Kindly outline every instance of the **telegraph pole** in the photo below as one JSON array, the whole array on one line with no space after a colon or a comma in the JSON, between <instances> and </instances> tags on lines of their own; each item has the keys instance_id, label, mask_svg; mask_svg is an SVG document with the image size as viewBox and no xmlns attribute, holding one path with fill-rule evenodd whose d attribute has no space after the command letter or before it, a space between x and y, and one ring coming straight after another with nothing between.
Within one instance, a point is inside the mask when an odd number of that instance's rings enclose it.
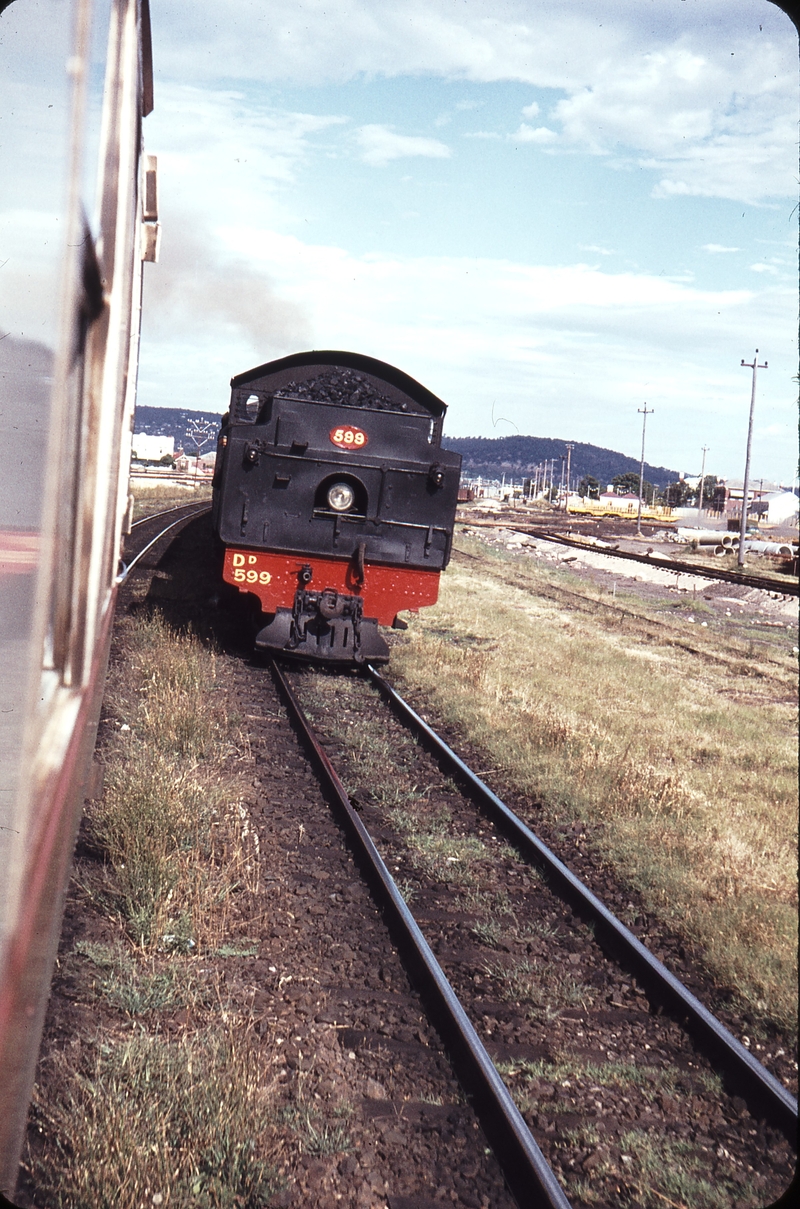
<instances>
[{"instance_id":1,"label":"telegraph pole","mask_svg":"<svg viewBox=\"0 0 800 1209\"><path fill-rule=\"evenodd\" d=\"M645 436L646 418L648 414L653 414L654 409L648 409L646 401L643 409L637 409L639 414L643 414L642 446L640 472L639 495L637 521L637 535L642 536L641 524L642 508L643 481L645 450Z\"/></svg>"},{"instance_id":2,"label":"telegraph pole","mask_svg":"<svg viewBox=\"0 0 800 1209\"><path fill-rule=\"evenodd\" d=\"M703 507L704 481L704 471L706 455L709 447L703 446L702 451L703 454L700 481L700 485L698 509L698 520Z\"/></svg>"},{"instance_id":3,"label":"telegraph pole","mask_svg":"<svg viewBox=\"0 0 800 1209\"><path fill-rule=\"evenodd\" d=\"M565 513L569 511L570 474L571 454L574 447L573 443L567 443L566 447L567 451L566 487L565 506Z\"/></svg>"},{"instance_id":4,"label":"telegraph pole","mask_svg":"<svg viewBox=\"0 0 800 1209\"><path fill-rule=\"evenodd\" d=\"M747 517L749 476L756 385L757 369L762 368L767 369L769 364L765 361L763 365L759 366L757 360L759 350L755 349L754 363L746 363L742 358L740 366L752 368L752 381L751 396L743 489L742 508L740 528L740 538L737 562L739 567L744 567L744 553Z\"/></svg>"}]
</instances>

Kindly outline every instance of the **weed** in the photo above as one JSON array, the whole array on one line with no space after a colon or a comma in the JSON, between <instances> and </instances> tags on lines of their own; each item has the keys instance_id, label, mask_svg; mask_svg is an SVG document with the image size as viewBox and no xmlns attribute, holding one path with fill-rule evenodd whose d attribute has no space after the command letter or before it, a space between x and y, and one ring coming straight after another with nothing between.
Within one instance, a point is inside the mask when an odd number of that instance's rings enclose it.
<instances>
[{"instance_id":1,"label":"weed","mask_svg":"<svg viewBox=\"0 0 800 1209\"><path fill-rule=\"evenodd\" d=\"M242 807L232 816L214 771L227 752L226 721L208 701L215 674L213 656L190 634L174 634L158 614L138 617L127 624L131 662L125 670L127 684L115 707L128 719L109 752L104 796L86 812L90 839L106 858L107 867L85 888L98 903L107 905L124 920L131 939L138 944L188 952L199 943L213 944L217 932L224 931L226 910L208 911L208 901L223 905L238 887L255 891L257 861L252 860L256 839Z\"/></svg>"},{"instance_id":2,"label":"weed","mask_svg":"<svg viewBox=\"0 0 800 1209\"><path fill-rule=\"evenodd\" d=\"M214 955L225 958L232 957L243 957L258 956L259 946L257 942L249 942L245 941L237 944L225 944L220 946L214 950Z\"/></svg>"},{"instance_id":3,"label":"weed","mask_svg":"<svg viewBox=\"0 0 800 1209\"><path fill-rule=\"evenodd\" d=\"M93 982L94 993L100 995L112 1006L132 1015L140 1015L153 1011L166 1010L184 1006L193 997L194 980L188 970L172 962L156 964L152 959L146 969L122 948L79 941L73 950L103 971L103 976Z\"/></svg>"},{"instance_id":4,"label":"weed","mask_svg":"<svg viewBox=\"0 0 800 1209\"><path fill-rule=\"evenodd\" d=\"M264 1124L274 1091L261 1080L262 1063L246 1039L241 1044L226 1035L168 1041L139 1034L126 1041L93 1046L77 1071L64 1056L54 1059L47 1097L38 1092L34 1107L39 1121L57 1142L33 1157L33 1173L39 1190L54 1205L78 1209L137 1209L156 1193L176 1204L190 1204L212 1209L265 1205L277 1187L271 1153Z\"/></svg>"},{"instance_id":5,"label":"weed","mask_svg":"<svg viewBox=\"0 0 800 1209\"><path fill-rule=\"evenodd\" d=\"M482 943L490 947L497 947L501 942L503 933L499 921L492 917L475 922L471 929L472 934Z\"/></svg>"},{"instance_id":6,"label":"weed","mask_svg":"<svg viewBox=\"0 0 800 1209\"><path fill-rule=\"evenodd\" d=\"M306 1153L319 1156L348 1152L352 1147L350 1139L344 1127L340 1125L332 1125L315 1119L312 1114L308 1112L303 1123L302 1146Z\"/></svg>"},{"instance_id":7,"label":"weed","mask_svg":"<svg viewBox=\"0 0 800 1209\"><path fill-rule=\"evenodd\" d=\"M409 906L413 901L417 893L417 889L414 883L408 879L402 879L396 883L399 891L405 903Z\"/></svg>"},{"instance_id":8,"label":"weed","mask_svg":"<svg viewBox=\"0 0 800 1209\"><path fill-rule=\"evenodd\" d=\"M638 1130L631 1130L620 1138L620 1147L629 1164L625 1171L625 1180L635 1188L645 1209L664 1209L665 1204L677 1204L682 1206L701 1205L706 1209L726 1209L730 1206L732 1189L725 1187L717 1177L712 1184L708 1178L708 1153L698 1146L688 1141L658 1138ZM737 1192L737 1199L741 1198L741 1192Z\"/></svg>"},{"instance_id":9,"label":"weed","mask_svg":"<svg viewBox=\"0 0 800 1209\"><path fill-rule=\"evenodd\" d=\"M236 957L255 954L252 940L237 937L231 910L258 888L257 838L243 805L223 799L219 770L232 741L215 694L214 657L190 634L174 634L157 614L122 619L127 658L112 667L107 729L105 794L87 812L88 840L104 862L82 862L79 885L93 905L118 918L132 943L78 942L66 961L83 998L134 1018L121 1042L116 1024L99 1040L77 1034L68 1053L54 1053L41 1070L34 1105L40 1140L28 1163L46 1203L71 1209L136 1209L160 1196L165 1203L194 1205L204 1209L253 1209L266 1204L279 1185L272 1173L276 1136L269 1129L277 1092L263 1077L265 1067L248 1030L248 1019L232 1009L219 984L199 982L184 955L199 948ZM188 1006L201 1008L205 1031L165 1041L157 1014Z\"/></svg>"},{"instance_id":10,"label":"weed","mask_svg":"<svg viewBox=\"0 0 800 1209\"><path fill-rule=\"evenodd\" d=\"M485 968L485 973L499 982L502 996L512 1002L519 1002L531 1005L529 1014L532 1018L546 1021L555 1019L564 1008L577 1006L588 1007L593 1000L595 992L588 986L577 981L572 975L546 965L536 967L527 959L508 964L490 963Z\"/></svg>"}]
</instances>

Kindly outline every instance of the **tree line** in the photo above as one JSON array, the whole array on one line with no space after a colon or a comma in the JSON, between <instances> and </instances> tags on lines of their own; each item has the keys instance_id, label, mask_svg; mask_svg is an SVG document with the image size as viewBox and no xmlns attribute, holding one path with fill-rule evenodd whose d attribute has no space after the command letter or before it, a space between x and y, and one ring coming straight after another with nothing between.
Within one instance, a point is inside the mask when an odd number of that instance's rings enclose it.
<instances>
[{"instance_id":1,"label":"tree line","mask_svg":"<svg viewBox=\"0 0 800 1209\"><path fill-rule=\"evenodd\" d=\"M642 497L645 503L660 504L671 507L699 506L700 498L700 483L694 488L681 479L668 483L662 490L645 479L642 484ZM633 494L639 498L639 473L627 472L614 476L612 484L617 494ZM713 508L717 496L724 491L724 487L714 475L706 475L703 480L702 499L705 507ZM578 493L582 498L599 499L601 488L599 481L592 475L584 475L578 486Z\"/></svg>"}]
</instances>

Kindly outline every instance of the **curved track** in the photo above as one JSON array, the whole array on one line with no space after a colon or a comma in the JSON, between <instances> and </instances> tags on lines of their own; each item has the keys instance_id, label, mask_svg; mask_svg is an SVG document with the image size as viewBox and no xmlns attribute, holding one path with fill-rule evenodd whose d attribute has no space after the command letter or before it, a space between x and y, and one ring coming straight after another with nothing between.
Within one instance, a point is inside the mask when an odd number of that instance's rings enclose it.
<instances>
[{"instance_id":1,"label":"curved track","mask_svg":"<svg viewBox=\"0 0 800 1209\"><path fill-rule=\"evenodd\" d=\"M550 541L588 552L601 554L654 566L671 572L727 582L788 596L800 596L800 583L794 580L778 580L773 577L749 575L708 565L702 567L677 560L601 546L562 534L531 526L498 522L469 521L464 523L476 528L502 528L543 540Z\"/></svg>"},{"instance_id":2,"label":"curved track","mask_svg":"<svg viewBox=\"0 0 800 1209\"><path fill-rule=\"evenodd\" d=\"M131 531L146 524L178 511L182 511L193 506L190 502L184 504L178 505L153 513L146 514L131 523Z\"/></svg>"},{"instance_id":3,"label":"curved track","mask_svg":"<svg viewBox=\"0 0 800 1209\"><path fill-rule=\"evenodd\" d=\"M142 518L134 524L138 526L155 525L162 517L180 509L182 515L158 531L127 563L123 563L116 580L117 585L123 584L140 561L149 551L169 533L185 522L195 517L210 511L211 504L205 504L200 506L190 505L182 505L177 509L170 509Z\"/></svg>"}]
</instances>

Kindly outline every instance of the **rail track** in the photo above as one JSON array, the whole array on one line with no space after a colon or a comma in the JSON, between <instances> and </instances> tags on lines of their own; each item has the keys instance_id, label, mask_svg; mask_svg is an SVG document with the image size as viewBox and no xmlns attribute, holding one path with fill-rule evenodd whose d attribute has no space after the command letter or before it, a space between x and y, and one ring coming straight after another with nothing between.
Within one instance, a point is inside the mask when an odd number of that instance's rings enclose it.
<instances>
[{"instance_id":1,"label":"rail track","mask_svg":"<svg viewBox=\"0 0 800 1209\"><path fill-rule=\"evenodd\" d=\"M193 506L193 503L186 503L177 505L155 512L146 514L131 523L131 531L149 523L178 511L182 511Z\"/></svg>"},{"instance_id":2,"label":"rail track","mask_svg":"<svg viewBox=\"0 0 800 1209\"><path fill-rule=\"evenodd\" d=\"M510 913L530 924L553 917L553 902L559 898L564 935L552 938L553 949L568 945L563 953L542 954L542 967L580 969L587 1000L610 1002L612 1011L585 1003L549 1007L570 1022L573 1041L553 1045L553 1020L531 1008L540 992L530 989L529 1004L487 1004L482 984L493 983L495 996L503 1000L502 974L492 968L498 949L474 950L475 926L468 948L463 941L464 894L429 877L422 908L421 921L435 924L426 939L388 868L417 875L420 870L392 819L397 810L379 811L369 804L370 789L346 790L326 751L332 744L317 737L300 700L310 695L315 715L320 709L308 676L272 666L272 674L405 960L413 982L418 986L519 1205L560 1205L584 1202L579 1175L592 1172L602 1199L638 1192L634 1174L626 1184L625 1163L635 1158L620 1151L621 1173L613 1167L614 1140L596 1135L601 1099L583 1110L570 1091L574 1080L554 1077L559 1068L589 1071L589 1083L622 1075L617 1051L622 1020L643 1032L629 1043L628 1070L618 1097L628 1104L642 1093L635 1071L641 1060L655 1092L666 1068L682 1070L687 1129L716 1074L723 1080L714 1097L700 1147L717 1155L717 1178L724 1177L718 1159L754 1169L739 1156L748 1151L753 1137L780 1136L793 1146L797 1125L797 1103L786 1089L639 940L468 767L375 670L367 673L380 695L466 792L459 822L450 803L452 835L506 837L524 863L534 866L544 878L546 891L532 878ZM566 1128L559 1131L559 1112L537 1106L548 1069L563 1090ZM505 1058L506 1083L501 1080L487 1050L493 1043L492 1017L514 1040L493 1050ZM650 1119L645 1095L644 1125L675 1133L664 1104L680 1112L668 1095ZM670 1181L648 1190L654 1202L670 1200ZM536 1107L525 1089L525 1069L535 1071ZM374 699L356 706L359 726L376 703ZM515 941L495 935L500 951L513 952ZM520 886L519 867L511 873L509 885ZM582 954L573 965L576 929ZM599 1074L601 1053L610 1069ZM482 829L472 803L484 813ZM523 1118L514 1098L529 1109ZM342 695L337 692L335 710L342 709ZM647 1059L658 1053L660 1066ZM432 949L444 955L440 965Z\"/></svg>"},{"instance_id":3,"label":"rail track","mask_svg":"<svg viewBox=\"0 0 800 1209\"><path fill-rule=\"evenodd\" d=\"M674 622L649 616L645 613L618 604L606 599L570 590L561 585L556 588L550 587L544 582L537 582L535 591L538 596L562 605L567 600L576 611L595 617L599 609L609 620L614 619L622 626L627 621L632 622L648 636L657 636L663 640L667 634L669 644L704 660L728 667L735 672L741 670L741 658L691 643L685 636L685 631L676 627ZM753 674L758 675L758 665L764 663L783 668L783 663L772 656L768 645L763 642L758 652L758 661L753 664ZM487 565L480 557L455 547L453 553L453 559L481 565L486 569ZM753 643L753 636L748 634L748 642Z\"/></svg>"},{"instance_id":4,"label":"rail track","mask_svg":"<svg viewBox=\"0 0 800 1209\"><path fill-rule=\"evenodd\" d=\"M760 1063L702 1008L703 983L689 963L688 994L641 945L646 939L676 969L676 950L639 913L627 928L582 891L571 874L454 755L376 672L364 677L275 669L275 682L246 658L229 610L218 610L210 632L224 659L230 701L249 737L236 766L252 779L242 807L259 833L265 908L241 927L258 949L257 958L203 959L199 977L227 978L228 996L253 1005L256 1032L263 1037L265 1070L277 1071L279 1086L321 1114L304 1145L313 1149L286 1173L287 1186L273 1204L286 1207L342 1205L356 1209L433 1209L449 1202L471 1209L508 1209L519 1206L665 1206L715 1202L759 1208L783 1192L793 1173L796 1106L780 1081L791 1069L777 1039L764 1045ZM188 506L165 527L163 515L137 527L139 557L123 587L195 626L215 587L202 507ZM302 758L285 712L298 706L314 717L317 741L297 722L314 769ZM291 1099L284 1110L298 1130L310 1109L298 1114ZM433 857L419 854L419 836L432 844ZM68 933L82 934L68 907Z\"/></svg>"},{"instance_id":5,"label":"rail track","mask_svg":"<svg viewBox=\"0 0 800 1209\"><path fill-rule=\"evenodd\" d=\"M501 521L476 521L463 522L473 528L503 528L542 540L550 541L584 551L641 563L676 573L722 581L763 590L785 596L800 596L800 583L792 579L779 580L774 577L749 575L713 566L700 566L673 559L638 553L587 542L570 536L533 526L505 523Z\"/></svg>"},{"instance_id":6,"label":"rail track","mask_svg":"<svg viewBox=\"0 0 800 1209\"><path fill-rule=\"evenodd\" d=\"M172 533L179 527L196 517L210 512L210 503L199 505L192 503L168 509L140 518L132 524L131 529L137 529L137 540L138 550L129 560L121 565L116 580L118 585L125 583L129 576L145 556L161 542L168 534ZM166 516L180 511L181 516L159 529L158 524ZM152 537L148 536L153 529L157 530Z\"/></svg>"}]
</instances>

